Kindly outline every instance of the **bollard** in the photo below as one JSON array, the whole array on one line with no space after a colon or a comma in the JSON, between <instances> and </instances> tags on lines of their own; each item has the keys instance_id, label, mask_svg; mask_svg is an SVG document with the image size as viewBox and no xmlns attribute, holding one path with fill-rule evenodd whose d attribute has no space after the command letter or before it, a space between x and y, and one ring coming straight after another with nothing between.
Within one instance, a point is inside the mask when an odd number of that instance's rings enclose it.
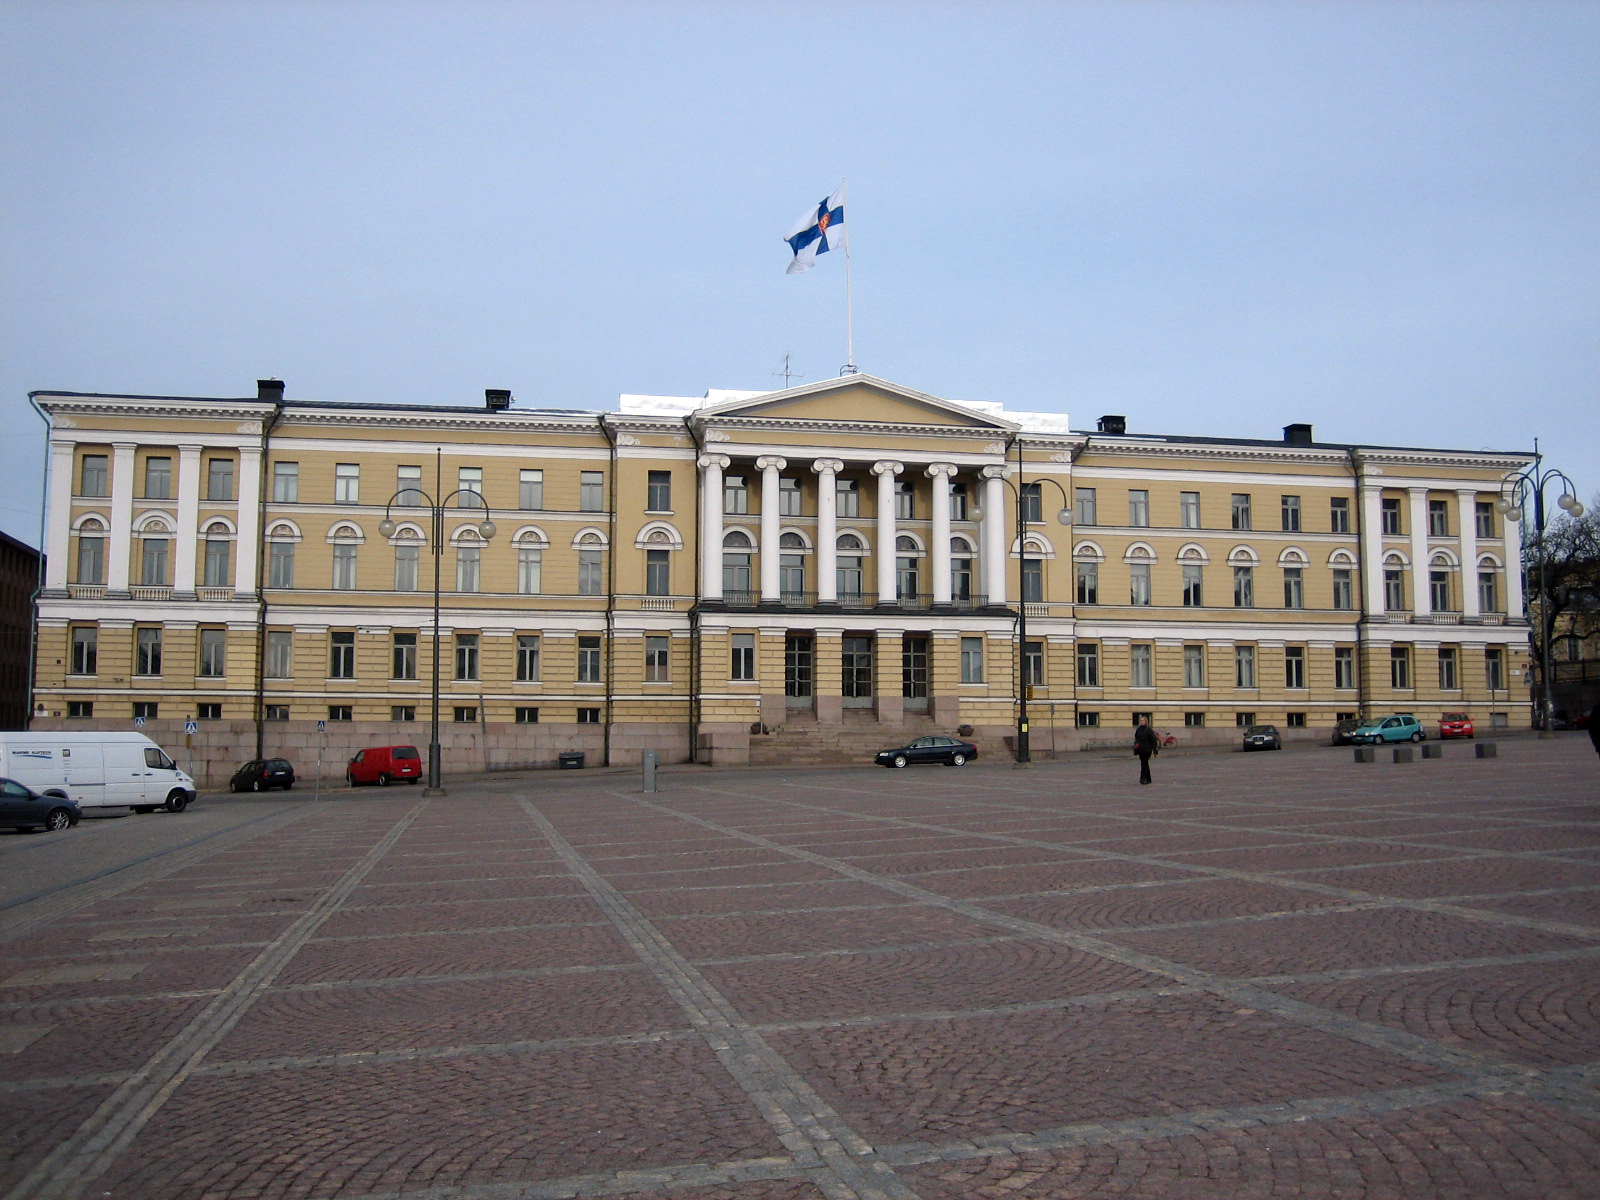
<instances>
[{"instance_id":1,"label":"bollard","mask_svg":"<svg viewBox=\"0 0 1600 1200\"><path fill-rule=\"evenodd\" d=\"M1479 759L1497 758L1497 744L1493 742L1483 742L1475 744L1475 757Z\"/></svg>"},{"instance_id":2,"label":"bollard","mask_svg":"<svg viewBox=\"0 0 1600 1200\"><path fill-rule=\"evenodd\" d=\"M648 793L655 793L657 789L657 769L659 757L656 751L645 751L642 756L643 776L643 792Z\"/></svg>"},{"instance_id":3,"label":"bollard","mask_svg":"<svg viewBox=\"0 0 1600 1200\"><path fill-rule=\"evenodd\" d=\"M1409 745L1395 747L1393 751L1393 761L1396 763L1410 763L1414 761L1414 757L1413 748Z\"/></svg>"},{"instance_id":4,"label":"bollard","mask_svg":"<svg viewBox=\"0 0 1600 1200\"><path fill-rule=\"evenodd\" d=\"M1375 762L1375 747L1367 745L1354 747L1354 761L1358 763L1371 763Z\"/></svg>"},{"instance_id":5,"label":"bollard","mask_svg":"<svg viewBox=\"0 0 1600 1200\"><path fill-rule=\"evenodd\" d=\"M1439 743L1424 743L1421 747L1423 759L1442 759L1443 755L1443 745Z\"/></svg>"}]
</instances>

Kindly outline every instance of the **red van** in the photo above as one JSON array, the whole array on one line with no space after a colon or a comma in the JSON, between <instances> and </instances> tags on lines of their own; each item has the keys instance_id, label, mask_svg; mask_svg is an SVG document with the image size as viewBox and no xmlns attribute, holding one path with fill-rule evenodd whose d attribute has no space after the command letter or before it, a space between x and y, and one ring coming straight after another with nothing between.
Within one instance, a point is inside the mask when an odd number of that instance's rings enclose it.
<instances>
[{"instance_id":1,"label":"red van","mask_svg":"<svg viewBox=\"0 0 1600 1200\"><path fill-rule=\"evenodd\" d=\"M402 780L414 786L422 776L422 763L417 748L409 744L363 749L348 762L346 776L349 786L374 783L382 787Z\"/></svg>"}]
</instances>

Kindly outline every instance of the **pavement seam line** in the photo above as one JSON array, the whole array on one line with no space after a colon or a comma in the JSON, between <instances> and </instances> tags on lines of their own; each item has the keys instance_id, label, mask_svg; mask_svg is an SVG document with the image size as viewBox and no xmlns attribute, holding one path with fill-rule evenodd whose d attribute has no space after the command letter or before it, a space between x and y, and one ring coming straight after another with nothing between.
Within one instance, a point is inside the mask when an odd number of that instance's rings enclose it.
<instances>
[{"instance_id":1,"label":"pavement seam line","mask_svg":"<svg viewBox=\"0 0 1600 1200\"><path fill-rule=\"evenodd\" d=\"M314 905L249 964L223 990L107 1098L8 1193L6 1200L74 1200L96 1181L237 1022L265 988L390 849L430 802L419 802L328 889Z\"/></svg>"},{"instance_id":2,"label":"pavement seam line","mask_svg":"<svg viewBox=\"0 0 1600 1200\"><path fill-rule=\"evenodd\" d=\"M588 862L531 800L518 801L568 866L686 1014L732 1078L752 1100L783 1143L802 1162L815 1169L809 1177L828 1194L870 1200L915 1200L916 1193L879 1160L873 1147L844 1121L736 1010L668 939Z\"/></svg>"}]
</instances>

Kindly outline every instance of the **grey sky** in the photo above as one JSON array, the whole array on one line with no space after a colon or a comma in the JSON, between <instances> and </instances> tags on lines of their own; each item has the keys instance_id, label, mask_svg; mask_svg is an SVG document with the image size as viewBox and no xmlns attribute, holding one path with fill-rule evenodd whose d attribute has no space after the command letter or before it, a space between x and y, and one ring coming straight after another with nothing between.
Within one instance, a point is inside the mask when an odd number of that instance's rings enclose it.
<instances>
[{"instance_id":1,"label":"grey sky","mask_svg":"<svg viewBox=\"0 0 1600 1200\"><path fill-rule=\"evenodd\" d=\"M785 352L808 381L832 376L846 359L842 255L790 277L782 237L797 214L849 177L858 364L863 370L942 396L1069 413L1080 429L1105 412L1126 413L1132 431L1276 437L1285 422L1311 421L1322 440L1475 448L1542 448L1590 497L1600 485L1600 11L1595 3L737 3L70 3L9 0L0 10L2 452L12 468L0 528L37 542L43 428L25 404L30 389L225 396L253 394L256 377L283 377L291 399L481 405L483 387L510 387L520 405L609 408L621 392L693 395L712 388L775 388Z\"/></svg>"}]
</instances>

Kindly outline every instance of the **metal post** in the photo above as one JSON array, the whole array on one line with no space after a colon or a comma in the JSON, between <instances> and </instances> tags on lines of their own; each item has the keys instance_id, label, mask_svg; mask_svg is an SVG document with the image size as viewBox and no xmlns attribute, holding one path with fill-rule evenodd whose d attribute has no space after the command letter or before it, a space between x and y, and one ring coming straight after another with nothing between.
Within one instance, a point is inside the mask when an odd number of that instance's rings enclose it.
<instances>
[{"instance_id":1,"label":"metal post","mask_svg":"<svg viewBox=\"0 0 1600 1200\"><path fill-rule=\"evenodd\" d=\"M654 793L658 790L657 781L658 753L654 751L645 751L642 757L643 779L643 792L648 793Z\"/></svg>"},{"instance_id":2,"label":"metal post","mask_svg":"<svg viewBox=\"0 0 1600 1200\"><path fill-rule=\"evenodd\" d=\"M439 725L440 693L440 611L442 544L444 525L443 501L439 499L442 487L442 451L436 448L436 478L432 512L433 586L433 636L432 659L431 710L428 777L423 796L441 796L445 794L441 781L441 751Z\"/></svg>"}]
</instances>

